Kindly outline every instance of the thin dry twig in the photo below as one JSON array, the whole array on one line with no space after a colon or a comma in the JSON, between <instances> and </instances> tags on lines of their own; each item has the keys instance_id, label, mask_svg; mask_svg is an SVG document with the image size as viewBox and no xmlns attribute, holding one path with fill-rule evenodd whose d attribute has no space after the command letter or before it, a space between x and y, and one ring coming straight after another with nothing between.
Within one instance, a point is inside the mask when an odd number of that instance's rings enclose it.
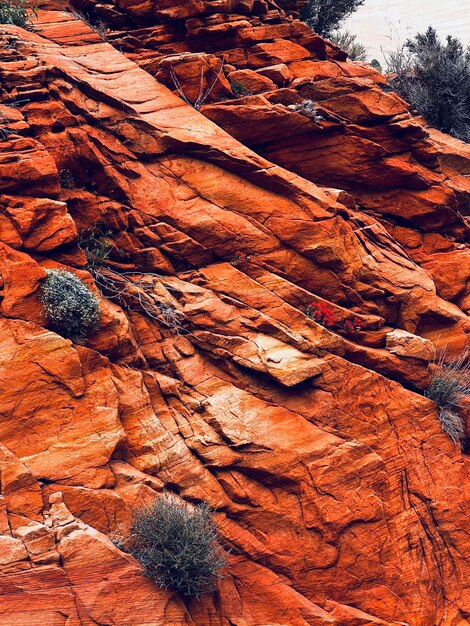
<instances>
[{"instance_id":1,"label":"thin dry twig","mask_svg":"<svg viewBox=\"0 0 470 626\"><path fill-rule=\"evenodd\" d=\"M223 71L225 61L222 59L221 66L214 79L208 88L204 90L204 80L205 74L203 65L201 66L200 87L198 96L194 102L192 102L188 99L176 74L175 68L171 65L170 70L170 77L181 98L189 105L198 110L204 105L216 84Z\"/></svg>"},{"instance_id":2,"label":"thin dry twig","mask_svg":"<svg viewBox=\"0 0 470 626\"><path fill-rule=\"evenodd\" d=\"M172 302L158 300L153 292L151 284L141 278L134 280L130 278L140 276L141 274L126 273L120 274L108 268L104 270L93 267L92 272L98 289L106 294L109 299L116 301L127 309L132 311L141 312L166 327L172 330L178 335L183 333L190 334L184 327L185 317L183 313L176 308Z\"/></svg>"},{"instance_id":3,"label":"thin dry twig","mask_svg":"<svg viewBox=\"0 0 470 626\"><path fill-rule=\"evenodd\" d=\"M11 121L8 117L2 114L0 114L0 124L3 124L0 127L0 141L5 141L11 135L16 134L14 130L7 127L6 125L10 123ZM5 126L3 126L4 123Z\"/></svg>"}]
</instances>

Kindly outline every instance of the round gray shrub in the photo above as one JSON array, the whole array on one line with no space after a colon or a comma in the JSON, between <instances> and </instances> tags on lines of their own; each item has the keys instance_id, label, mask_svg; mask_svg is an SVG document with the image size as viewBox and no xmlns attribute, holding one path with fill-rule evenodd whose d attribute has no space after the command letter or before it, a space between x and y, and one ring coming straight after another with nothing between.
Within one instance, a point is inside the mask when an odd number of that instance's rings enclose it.
<instances>
[{"instance_id":1,"label":"round gray shrub","mask_svg":"<svg viewBox=\"0 0 470 626\"><path fill-rule=\"evenodd\" d=\"M98 298L93 293L81 280L72 273L65 270L53 269L47 271L47 276L43 287L42 300L46 314L54 329L64 336L78 342L82 340L98 328L100 319L100 310Z\"/></svg>"},{"instance_id":2,"label":"round gray shrub","mask_svg":"<svg viewBox=\"0 0 470 626\"><path fill-rule=\"evenodd\" d=\"M226 563L227 556L218 542L218 535L210 509L206 504L190 505L170 494L163 494L147 507L140 509L134 513L130 533L128 550L141 564L146 575L159 586L179 592L184 597L199 597L212 591L221 575L221 571Z\"/></svg>"}]
</instances>

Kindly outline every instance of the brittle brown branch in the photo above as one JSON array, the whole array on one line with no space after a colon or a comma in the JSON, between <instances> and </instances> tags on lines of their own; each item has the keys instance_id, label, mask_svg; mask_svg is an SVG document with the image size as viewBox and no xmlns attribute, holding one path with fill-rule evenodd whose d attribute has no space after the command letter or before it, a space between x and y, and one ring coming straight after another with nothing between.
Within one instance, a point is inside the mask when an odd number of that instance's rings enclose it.
<instances>
[{"instance_id":1,"label":"brittle brown branch","mask_svg":"<svg viewBox=\"0 0 470 626\"><path fill-rule=\"evenodd\" d=\"M183 313L177 309L175 305L170 299L164 300L157 298L152 289L153 284L143 278L141 274L127 273L119 273L107 268L95 268L91 269L98 289L110 299L115 301L127 310L141 312L179 335L183 333L188 334L188 330L184 328L185 317ZM146 277L152 276L147 274Z\"/></svg>"}]
</instances>

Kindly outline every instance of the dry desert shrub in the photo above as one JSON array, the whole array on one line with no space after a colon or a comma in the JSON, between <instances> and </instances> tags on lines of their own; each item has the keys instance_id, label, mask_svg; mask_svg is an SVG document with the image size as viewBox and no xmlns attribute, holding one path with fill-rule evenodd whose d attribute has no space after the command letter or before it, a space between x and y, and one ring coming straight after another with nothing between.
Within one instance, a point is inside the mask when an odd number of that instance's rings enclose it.
<instances>
[{"instance_id":1,"label":"dry desert shrub","mask_svg":"<svg viewBox=\"0 0 470 626\"><path fill-rule=\"evenodd\" d=\"M139 509L134 513L127 547L129 551L141 564L146 575L154 581L157 586L167 588L178 592L185 597L199 597L213 591L227 560L227 555L218 542L218 535L211 510L206 504L190 505L167 492L155 499L149 506Z\"/></svg>"},{"instance_id":2,"label":"dry desert shrub","mask_svg":"<svg viewBox=\"0 0 470 626\"><path fill-rule=\"evenodd\" d=\"M429 386L425 396L437 403L439 419L443 430L455 443L462 442L465 432L463 419L457 412L458 408L462 406L466 397L470 396L470 352L466 351L456 359L448 360L445 349L435 363L436 369L431 378Z\"/></svg>"},{"instance_id":3,"label":"dry desert shrub","mask_svg":"<svg viewBox=\"0 0 470 626\"><path fill-rule=\"evenodd\" d=\"M57 269L47 270L47 276L42 289L42 300L46 315L54 329L64 336L69 338L76 342L80 342L99 327L100 311L99 300L91 290L77 277L69 271Z\"/></svg>"}]
</instances>

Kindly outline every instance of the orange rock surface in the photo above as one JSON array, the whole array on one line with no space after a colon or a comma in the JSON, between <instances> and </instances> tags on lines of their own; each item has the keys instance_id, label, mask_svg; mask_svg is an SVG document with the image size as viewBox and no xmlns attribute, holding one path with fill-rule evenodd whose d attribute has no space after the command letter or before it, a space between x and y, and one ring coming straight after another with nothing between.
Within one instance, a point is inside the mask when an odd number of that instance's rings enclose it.
<instances>
[{"instance_id":1,"label":"orange rock surface","mask_svg":"<svg viewBox=\"0 0 470 626\"><path fill-rule=\"evenodd\" d=\"M299 2L284 3L295 13L285 13L274 0L75 0L42 2L32 32L0 24L0 626L462 626L469 623L468 570L468 444L462 450L441 431L435 404L422 395L429 381L430 341L457 354L468 347L470 255L468 244L470 147L427 127L369 66L348 62L344 53L294 18ZM110 541L116 532L128 526L132 511L166 489L191 502L207 502L213 507L223 546L232 552L216 593L191 602L157 587L142 575L138 562ZM44 313L40 291L48 268L72 270L100 296L101 327L80 346L54 332ZM114 243L106 266L89 273L83 239L92 231ZM307 314L313 303L329 308L334 322L326 327Z\"/></svg>"}]
</instances>

